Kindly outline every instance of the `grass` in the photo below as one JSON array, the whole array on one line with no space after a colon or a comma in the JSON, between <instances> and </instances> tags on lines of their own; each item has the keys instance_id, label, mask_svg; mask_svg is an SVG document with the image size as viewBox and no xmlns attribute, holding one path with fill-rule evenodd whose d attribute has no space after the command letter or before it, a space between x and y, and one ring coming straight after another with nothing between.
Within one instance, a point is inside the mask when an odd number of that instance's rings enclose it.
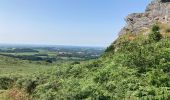
<instances>
[{"instance_id":1,"label":"grass","mask_svg":"<svg viewBox=\"0 0 170 100\"><path fill-rule=\"evenodd\" d=\"M170 24L166 24L158 23L159 26L161 30L160 30L163 35L167 37L170 37Z\"/></svg>"},{"instance_id":2,"label":"grass","mask_svg":"<svg viewBox=\"0 0 170 100\"><path fill-rule=\"evenodd\" d=\"M30 61L22 60L17 59L8 57L0 56L0 75L2 76L6 75L4 76L9 75L26 75L34 73L38 71L45 70L53 66L54 65L43 62L34 62Z\"/></svg>"},{"instance_id":3,"label":"grass","mask_svg":"<svg viewBox=\"0 0 170 100\"><path fill-rule=\"evenodd\" d=\"M6 100L6 90L0 90L0 100Z\"/></svg>"},{"instance_id":4,"label":"grass","mask_svg":"<svg viewBox=\"0 0 170 100\"><path fill-rule=\"evenodd\" d=\"M5 96L9 98L16 98L13 100L27 100L31 98L30 100L57 100L69 100L67 99L76 100L89 100L93 99L102 100L123 100L121 99L130 100L138 100L142 99L155 100L170 100L170 73L169 75L170 54L169 50L170 46L170 38L163 38L158 41L152 39L145 36L140 35L136 36L130 33L124 36L120 37L120 41L115 41L119 43L117 43L114 48L107 52L101 57L97 60L87 61L75 63L67 63L63 61L66 64L58 65L54 64L58 67L51 68L53 65L48 64L44 62L31 62L23 60L14 59L14 58L0 56L0 68L2 68L1 72L3 75L20 74L24 77L19 77L16 82L13 82L14 86L8 86L8 91L1 90L0 95L0 99L4 100ZM11 84L9 80L4 80ZM117 51L113 50L118 47ZM33 72L35 74L28 75ZM161 27L161 32L163 29Z\"/></svg>"},{"instance_id":5,"label":"grass","mask_svg":"<svg viewBox=\"0 0 170 100\"><path fill-rule=\"evenodd\" d=\"M0 55L0 76L5 77L3 76L8 77L15 77L13 78L27 77L34 74L39 72L43 72L52 68L55 66L56 66L62 62L55 62L52 64L50 64L44 61L30 61L18 59L9 57L3 56ZM27 97L27 96L23 91L17 90L1 90L0 88L0 100L28 100ZM12 97L14 96L15 98Z\"/></svg>"}]
</instances>

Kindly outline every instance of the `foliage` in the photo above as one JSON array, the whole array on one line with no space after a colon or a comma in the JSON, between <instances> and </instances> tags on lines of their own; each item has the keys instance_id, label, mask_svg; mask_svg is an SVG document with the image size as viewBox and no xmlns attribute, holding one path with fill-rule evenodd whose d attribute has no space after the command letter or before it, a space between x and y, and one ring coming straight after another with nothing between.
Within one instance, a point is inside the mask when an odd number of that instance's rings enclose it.
<instances>
[{"instance_id":1,"label":"foliage","mask_svg":"<svg viewBox=\"0 0 170 100\"><path fill-rule=\"evenodd\" d=\"M10 90L6 93L7 97L6 96L5 100L29 100L29 96L28 95L25 91L17 89L18 88L14 88Z\"/></svg>"},{"instance_id":2,"label":"foliage","mask_svg":"<svg viewBox=\"0 0 170 100\"><path fill-rule=\"evenodd\" d=\"M2 76L0 76L0 90L4 89L5 90L11 87L14 81L14 80L8 77Z\"/></svg>"},{"instance_id":3,"label":"foliage","mask_svg":"<svg viewBox=\"0 0 170 100\"><path fill-rule=\"evenodd\" d=\"M132 40L123 40L123 42L118 41L119 45L114 46L114 50L110 49L101 57L99 59L82 62L77 62L65 63L41 72L38 72L29 76L24 76L18 79L15 83L15 87L25 92L30 95L31 100L79 100L83 99L90 100L123 100L121 99L130 100L136 100L140 99L153 100L169 100L170 98L170 45L170 38L165 38L161 37L161 39L157 37L159 32L159 28L157 26L153 26L152 31L153 34L149 36L151 38L139 37Z\"/></svg>"},{"instance_id":4,"label":"foliage","mask_svg":"<svg viewBox=\"0 0 170 100\"><path fill-rule=\"evenodd\" d=\"M114 49L114 45L110 45L110 46L106 48L105 52L114 51L115 47Z\"/></svg>"},{"instance_id":5,"label":"foliage","mask_svg":"<svg viewBox=\"0 0 170 100\"><path fill-rule=\"evenodd\" d=\"M151 32L150 34L149 32L149 39L151 40L158 41L162 38L162 34L161 36L159 29L160 30L159 26L155 25L153 25Z\"/></svg>"}]
</instances>

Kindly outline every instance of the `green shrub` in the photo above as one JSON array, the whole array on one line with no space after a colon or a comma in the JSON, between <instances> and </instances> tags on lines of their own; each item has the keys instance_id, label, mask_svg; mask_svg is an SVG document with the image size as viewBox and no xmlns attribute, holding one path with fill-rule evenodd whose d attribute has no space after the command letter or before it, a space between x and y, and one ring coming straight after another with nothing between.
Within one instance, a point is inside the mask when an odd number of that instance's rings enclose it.
<instances>
[{"instance_id":1,"label":"green shrub","mask_svg":"<svg viewBox=\"0 0 170 100\"><path fill-rule=\"evenodd\" d=\"M10 88L10 86L11 88L14 82L14 80L8 77L2 77L4 76L0 77L0 89L4 90L3 89L5 90Z\"/></svg>"},{"instance_id":2,"label":"green shrub","mask_svg":"<svg viewBox=\"0 0 170 100\"><path fill-rule=\"evenodd\" d=\"M35 89L37 85L37 81L35 80L24 78L22 79L17 80L16 85L17 87L22 88L28 93L31 94Z\"/></svg>"},{"instance_id":3,"label":"green shrub","mask_svg":"<svg viewBox=\"0 0 170 100\"><path fill-rule=\"evenodd\" d=\"M110 51L114 52L115 48L114 45L110 45L110 46L106 48L105 52L110 52Z\"/></svg>"},{"instance_id":4,"label":"green shrub","mask_svg":"<svg viewBox=\"0 0 170 100\"><path fill-rule=\"evenodd\" d=\"M149 40L159 41L162 37L162 35L161 35L159 30L160 30L159 26L155 25L153 25L150 33L149 34Z\"/></svg>"},{"instance_id":5,"label":"green shrub","mask_svg":"<svg viewBox=\"0 0 170 100\"><path fill-rule=\"evenodd\" d=\"M79 63L77 62L60 65L56 67L50 69L43 72L36 73L18 80L16 86L24 90L31 96L37 100L79 100L83 99L92 100L123 100L121 99L130 100L141 100L139 99L148 100L170 100L170 73L169 75L170 69L170 38L164 38L160 36L159 30L159 26L153 26L151 34L149 36L149 41L146 39L136 39L129 41L128 40L120 43L117 48L116 52L108 52L100 58L96 60L88 61ZM5 81L9 83L1 86L7 86L10 84L10 80L1 78ZM114 49L112 47L109 51Z\"/></svg>"}]
</instances>

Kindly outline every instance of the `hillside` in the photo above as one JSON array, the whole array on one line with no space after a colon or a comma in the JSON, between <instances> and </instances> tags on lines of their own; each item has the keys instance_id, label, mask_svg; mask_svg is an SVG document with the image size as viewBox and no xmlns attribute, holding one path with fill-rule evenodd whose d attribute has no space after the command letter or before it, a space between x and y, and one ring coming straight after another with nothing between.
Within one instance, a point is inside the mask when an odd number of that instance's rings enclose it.
<instances>
[{"instance_id":1,"label":"hillside","mask_svg":"<svg viewBox=\"0 0 170 100\"><path fill-rule=\"evenodd\" d=\"M113 49L113 47L107 49L107 51L100 59L79 63L81 64L71 63L73 64L67 63L55 67L45 71L34 74L29 76L16 79L12 77L1 77L1 81L5 84L1 84L1 89L6 89L5 87L12 82L14 82L13 88L7 88L9 89L6 93L7 97L11 98L18 98L14 100L25 100L29 98L32 100L60 100L64 99L73 100L87 99L89 100L93 99L106 100L110 100L117 99L115 100L127 99L131 100L132 99L147 99L170 100L170 66L170 38L166 37L163 37L159 40L154 40L151 35L146 38L144 36L140 36L129 42L128 38L124 38L125 41L119 43L117 50ZM153 26L152 31L153 31L156 26Z\"/></svg>"},{"instance_id":2,"label":"hillside","mask_svg":"<svg viewBox=\"0 0 170 100\"><path fill-rule=\"evenodd\" d=\"M170 21L166 20L166 24L163 20L156 20L154 19L145 29L141 27L134 28L135 23L132 24L133 28L126 29L124 28L118 39L111 44L106 50L105 52L99 59L87 61L79 63L66 63L47 70L30 75L21 77L22 78L10 77L5 76L0 77L0 90L7 90L2 94L6 96L1 98L11 100L83 100L136 100L169 100L170 98L170 33ZM169 4L170 4L168 0L156 0L149 4L155 7L158 5L162 5L167 6L163 8L167 8L169 12ZM154 8L149 11L151 12L155 9ZM128 25L125 27L129 27L129 23ZM134 31L135 28L138 31ZM1 97L1 91L0 93L0 99ZM166 13L166 15L170 13ZM169 17L166 18L169 19Z\"/></svg>"}]
</instances>

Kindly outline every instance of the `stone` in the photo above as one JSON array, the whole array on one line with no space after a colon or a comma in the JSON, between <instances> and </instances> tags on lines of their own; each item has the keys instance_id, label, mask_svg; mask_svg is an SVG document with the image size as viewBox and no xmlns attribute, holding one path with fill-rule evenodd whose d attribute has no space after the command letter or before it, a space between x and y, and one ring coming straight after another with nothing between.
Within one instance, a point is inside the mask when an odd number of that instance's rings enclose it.
<instances>
[{"instance_id":1,"label":"stone","mask_svg":"<svg viewBox=\"0 0 170 100\"><path fill-rule=\"evenodd\" d=\"M143 13L133 13L128 15L125 19L126 23L127 23L125 27L120 31L119 35L126 34L127 30L130 31L135 34L139 34L142 29L146 29L148 28L156 22L166 23L170 23L170 0L153 0L146 8L145 12Z\"/></svg>"}]
</instances>

